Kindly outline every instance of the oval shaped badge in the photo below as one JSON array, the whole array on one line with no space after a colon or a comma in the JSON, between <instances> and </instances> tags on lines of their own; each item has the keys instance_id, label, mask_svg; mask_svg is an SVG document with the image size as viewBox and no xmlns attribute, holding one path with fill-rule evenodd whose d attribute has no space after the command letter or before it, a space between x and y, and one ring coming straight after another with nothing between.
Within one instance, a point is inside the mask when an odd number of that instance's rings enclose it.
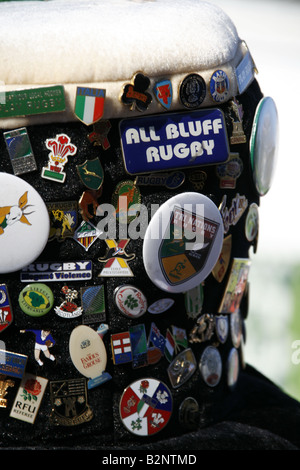
<instances>
[{"instance_id":1,"label":"oval shaped badge","mask_svg":"<svg viewBox=\"0 0 300 470\"><path fill-rule=\"evenodd\" d=\"M19 293L19 304L24 313L34 317L39 317L44 315L50 311L53 305L54 301L54 297L52 292L50 288L46 285L42 283L33 283L28 285Z\"/></svg>"},{"instance_id":2,"label":"oval shaped badge","mask_svg":"<svg viewBox=\"0 0 300 470\"><path fill-rule=\"evenodd\" d=\"M96 331L89 327L84 325L80 325L73 330L70 336L69 343L69 350L71 359L75 367L81 374L90 379L88 382L88 389L93 388L105 382L111 378L109 374L105 372L107 361L107 355L104 343L100 335Z\"/></svg>"},{"instance_id":3,"label":"oval shaped badge","mask_svg":"<svg viewBox=\"0 0 300 470\"><path fill-rule=\"evenodd\" d=\"M145 270L154 284L162 290L175 293L183 293L199 285L211 272L219 257L222 248L223 236L223 224L220 212L215 204L207 197L199 193L192 192L176 195L165 202L155 213L149 224L145 234L143 246L143 258Z\"/></svg>"},{"instance_id":4,"label":"oval shaped badge","mask_svg":"<svg viewBox=\"0 0 300 470\"><path fill-rule=\"evenodd\" d=\"M5 273L14 272L23 268L35 260L42 252L48 240L50 225L48 210L43 200L37 191L24 180L16 176L5 173L0 173L0 199L1 203L0 212L0 244L1 254L0 273Z\"/></svg>"}]
</instances>

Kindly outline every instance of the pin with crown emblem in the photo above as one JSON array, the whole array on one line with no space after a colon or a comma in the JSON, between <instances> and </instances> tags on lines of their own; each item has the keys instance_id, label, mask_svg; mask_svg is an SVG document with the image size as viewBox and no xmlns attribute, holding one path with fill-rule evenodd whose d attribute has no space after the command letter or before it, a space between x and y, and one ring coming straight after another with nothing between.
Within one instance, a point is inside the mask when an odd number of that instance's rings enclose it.
<instances>
[{"instance_id":1,"label":"pin with crown emblem","mask_svg":"<svg viewBox=\"0 0 300 470\"><path fill-rule=\"evenodd\" d=\"M51 138L46 140L46 146L50 151L49 156L48 154L49 159L47 167L43 167L41 176L46 179L61 183L64 183L67 174L63 171L65 165L68 161L68 156L74 156L77 151L77 147L71 143L70 139L67 135L63 134L58 134L55 138Z\"/></svg>"}]
</instances>

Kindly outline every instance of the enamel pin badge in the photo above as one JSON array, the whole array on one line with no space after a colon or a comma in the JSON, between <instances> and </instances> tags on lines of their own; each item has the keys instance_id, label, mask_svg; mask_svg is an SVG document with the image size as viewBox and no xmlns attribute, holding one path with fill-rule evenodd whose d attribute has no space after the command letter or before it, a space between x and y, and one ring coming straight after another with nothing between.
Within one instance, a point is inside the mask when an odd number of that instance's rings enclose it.
<instances>
[{"instance_id":1,"label":"enamel pin badge","mask_svg":"<svg viewBox=\"0 0 300 470\"><path fill-rule=\"evenodd\" d=\"M150 85L150 79L141 73L137 73L133 78L132 83L124 85L123 92L121 99L122 103L130 107L131 110L136 109L141 112L146 111L151 103L152 99L151 93L146 92Z\"/></svg>"},{"instance_id":2,"label":"enamel pin badge","mask_svg":"<svg viewBox=\"0 0 300 470\"><path fill-rule=\"evenodd\" d=\"M34 171L37 169L36 161L34 156L29 138L26 128L18 129L3 133L6 143L7 148L11 161L13 169L15 175L18 175Z\"/></svg>"},{"instance_id":3,"label":"enamel pin badge","mask_svg":"<svg viewBox=\"0 0 300 470\"><path fill-rule=\"evenodd\" d=\"M105 264L98 276L103 277L132 277L133 274L127 262L133 260L135 257L135 253L126 254L125 249L130 239L122 239L117 242L113 239L105 239L107 246L107 252L105 256L98 258L99 263L100 262Z\"/></svg>"},{"instance_id":4,"label":"enamel pin badge","mask_svg":"<svg viewBox=\"0 0 300 470\"><path fill-rule=\"evenodd\" d=\"M34 424L39 409L45 392L48 381L48 379L42 377L36 376L32 374L26 373L23 378L20 385L16 398L9 416L31 424Z\"/></svg>"},{"instance_id":5,"label":"enamel pin badge","mask_svg":"<svg viewBox=\"0 0 300 470\"><path fill-rule=\"evenodd\" d=\"M168 109L170 108L172 101L173 96L172 85L171 81L166 79L156 83L153 90L156 98L163 108Z\"/></svg>"},{"instance_id":6,"label":"enamel pin badge","mask_svg":"<svg viewBox=\"0 0 300 470\"><path fill-rule=\"evenodd\" d=\"M77 87L76 93L75 106L75 110L74 110L76 117L86 125L88 126L100 120L103 116L105 99L106 90L102 89L98 89L85 87Z\"/></svg>"},{"instance_id":7,"label":"enamel pin badge","mask_svg":"<svg viewBox=\"0 0 300 470\"><path fill-rule=\"evenodd\" d=\"M43 167L41 176L46 179L57 182L61 183L65 182L66 174L63 170L65 165L68 161L68 156L74 156L77 151L77 147L71 143L70 139L67 135L63 134L59 134L54 138L46 140L46 148L51 151L48 156L49 159L47 167Z\"/></svg>"},{"instance_id":8,"label":"enamel pin badge","mask_svg":"<svg viewBox=\"0 0 300 470\"><path fill-rule=\"evenodd\" d=\"M87 160L82 164L76 167L80 178L84 185L88 188L92 190L99 190L103 184L104 174L102 166L99 159L97 158L91 160Z\"/></svg>"},{"instance_id":9,"label":"enamel pin badge","mask_svg":"<svg viewBox=\"0 0 300 470\"><path fill-rule=\"evenodd\" d=\"M141 436L150 436L157 433L165 427L171 418L173 404L171 392L165 384L155 379L149 378L145 378L135 382L125 389L121 398L119 407L121 420L127 430L136 435Z\"/></svg>"},{"instance_id":10,"label":"enamel pin badge","mask_svg":"<svg viewBox=\"0 0 300 470\"><path fill-rule=\"evenodd\" d=\"M4 284L0 284L0 333L6 329L12 323L13 319L13 313L7 288L8 287Z\"/></svg>"}]
</instances>

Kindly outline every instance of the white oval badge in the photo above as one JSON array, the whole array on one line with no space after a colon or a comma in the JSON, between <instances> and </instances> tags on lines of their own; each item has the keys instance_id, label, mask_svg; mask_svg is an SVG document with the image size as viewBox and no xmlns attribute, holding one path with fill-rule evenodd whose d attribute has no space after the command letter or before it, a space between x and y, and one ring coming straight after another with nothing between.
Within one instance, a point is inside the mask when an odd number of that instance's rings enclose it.
<instances>
[{"instance_id":1,"label":"white oval badge","mask_svg":"<svg viewBox=\"0 0 300 470\"><path fill-rule=\"evenodd\" d=\"M96 331L89 327L84 325L80 325L73 330L70 336L69 343L69 350L71 359L74 365L80 373L86 377L91 378L88 382L88 389L93 388L103 383L111 378L110 375L104 372L107 364L107 355L104 343L100 335Z\"/></svg>"},{"instance_id":2,"label":"white oval badge","mask_svg":"<svg viewBox=\"0 0 300 470\"><path fill-rule=\"evenodd\" d=\"M278 118L277 109L274 100L270 97L264 97L259 103L256 110L250 140L250 155L254 181L257 191L260 196L264 196L270 189L272 182L276 160L278 147L277 143L278 139Z\"/></svg>"},{"instance_id":3,"label":"white oval badge","mask_svg":"<svg viewBox=\"0 0 300 470\"><path fill-rule=\"evenodd\" d=\"M48 240L50 225L48 210L43 200L37 191L24 180L16 176L5 173L0 173L0 199L1 203L0 212L0 250L1 254L0 273L16 272L36 260L43 250Z\"/></svg>"},{"instance_id":4,"label":"white oval badge","mask_svg":"<svg viewBox=\"0 0 300 470\"><path fill-rule=\"evenodd\" d=\"M145 270L154 284L162 290L175 293L181 293L193 288L201 283L210 274L218 259L222 248L224 228L222 218L219 210L212 200L201 194L194 192L189 192L176 195L164 203L155 213L146 231L143 246L143 258Z\"/></svg>"}]
</instances>

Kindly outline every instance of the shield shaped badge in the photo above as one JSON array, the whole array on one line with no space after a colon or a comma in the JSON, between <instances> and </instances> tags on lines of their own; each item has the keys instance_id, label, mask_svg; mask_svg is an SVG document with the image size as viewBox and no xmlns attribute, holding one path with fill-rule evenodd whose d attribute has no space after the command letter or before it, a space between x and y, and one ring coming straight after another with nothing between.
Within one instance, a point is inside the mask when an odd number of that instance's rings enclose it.
<instances>
[{"instance_id":1,"label":"shield shaped badge","mask_svg":"<svg viewBox=\"0 0 300 470\"><path fill-rule=\"evenodd\" d=\"M158 101L165 109L169 109L171 105L172 101L172 85L170 80L163 80L163 81L156 83L154 87L154 92L155 96Z\"/></svg>"},{"instance_id":2,"label":"shield shaped badge","mask_svg":"<svg viewBox=\"0 0 300 470\"><path fill-rule=\"evenodd\" d=\"M187 214L188 211L184 210L180 207L175 207L171 214L169 225L160 245L159 254L161 269L169 285L179 285L185 282L199 274L205 266L210 255L215 237L219 227L219 223L215 221L207 219L202 216L193 213ZM203 242L190 248L193 237L193 232L195 237L195 226L202 226ZM185 226L183 231L183 222L185 220ZM188 215L189 221L186 220Z\"/></svg>"},{"instance_id":3,"label":"shield shaped badge","mask_svg":"<svg viewBox=\"0 0 300 470\"><path fill-rule=\"evenodd\" d=\"M106 90L102 89L98 89L85 87L77 87L76 93L75 106L75 114L78 119L88 126L98 121L102 118L104 110L104 106Z\"/></svg>"},{"instance_id":4,"label":"shield shaped badge","mask_svg":"<svg viewBox=\"0 0 300 470\"><path fill-rule=\"evenodd\" d=\"M0 333L4 330L12 323L13 319L13 315L9 297L7 289L7 286L4 284L0 284Z\"/></svg>"},{"instance_id":5,"label":"shield shaped badge","mask_svg":"<svg viewBox=\"0 0 300 470\"><path fill-rule=\"evenodd\" d=\"M77 165L77 170L80 178L84 185L90 189L95 190L99 190L103 183L104 175L102 166L99 159L97 158L91 160L87 160L83 163L81 165Z\"/></svg>"}]
</instances>

